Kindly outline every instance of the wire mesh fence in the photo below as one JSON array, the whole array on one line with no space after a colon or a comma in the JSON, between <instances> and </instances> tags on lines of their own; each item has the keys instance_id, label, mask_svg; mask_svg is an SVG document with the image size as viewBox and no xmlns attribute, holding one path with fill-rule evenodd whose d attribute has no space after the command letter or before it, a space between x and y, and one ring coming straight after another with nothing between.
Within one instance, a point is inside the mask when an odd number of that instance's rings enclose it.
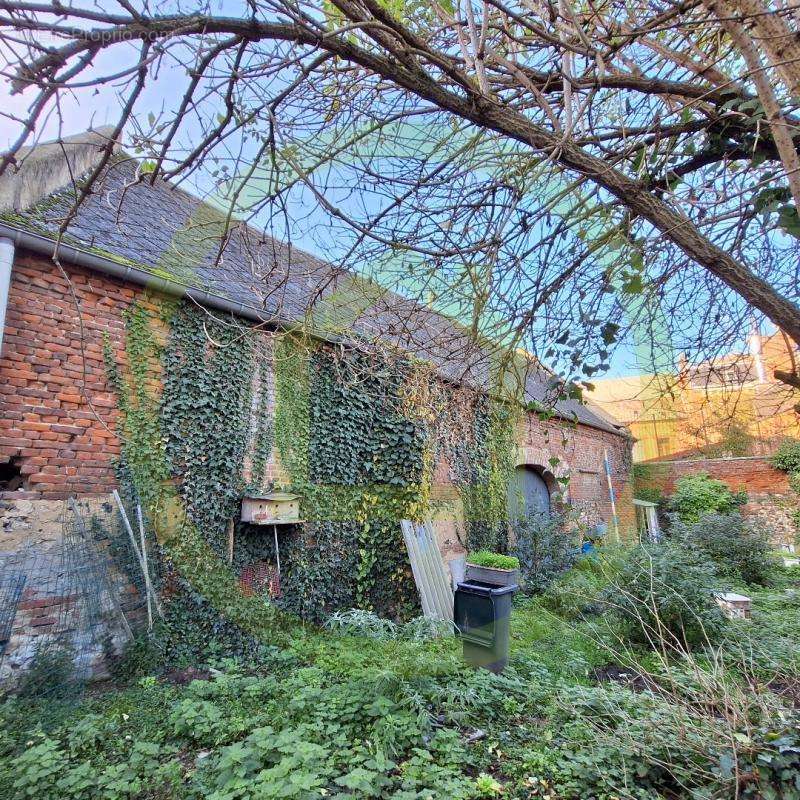
<instances>
[{"instance_id":1,"label":"wire mesh fence","mask_svg":"<svg viewBox=\"0 0 800 800\"><path fill-rule=\"evenodd\" d=\"M88 503L71 498L64 502L60 515L60 535L25 539L0 554L0 693L79 695L87 681L106 678L112 665L133 637L147 628L152 615L153 597L148 595L142 564L146 552L149 575L155 584L159 560L152 541L148 542L143 525L135 537L130 536L119 511L105 503L106 513L100 513ZM139 528L133 513L134 527Z\"/></svg>"}]
</instances>

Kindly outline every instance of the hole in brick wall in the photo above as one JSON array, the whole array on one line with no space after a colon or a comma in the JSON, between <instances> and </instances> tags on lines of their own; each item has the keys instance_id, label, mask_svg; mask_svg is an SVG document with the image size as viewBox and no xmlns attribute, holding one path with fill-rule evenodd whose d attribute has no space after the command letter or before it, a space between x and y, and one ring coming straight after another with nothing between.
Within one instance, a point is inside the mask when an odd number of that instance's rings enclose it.
<instances>
[{"instance_id":1,"label":"hole in brick wall","mask_svg":"<svg viewBox=\"0 0 800 800\"><path fill-rule=\"evenodd\" d=\"M8 462L0 463L0 491L14 491L21 488L25 490L26 486L25 480L21 472L21 460L17 457L12 457Z\"/></svg>"}]
</instances>

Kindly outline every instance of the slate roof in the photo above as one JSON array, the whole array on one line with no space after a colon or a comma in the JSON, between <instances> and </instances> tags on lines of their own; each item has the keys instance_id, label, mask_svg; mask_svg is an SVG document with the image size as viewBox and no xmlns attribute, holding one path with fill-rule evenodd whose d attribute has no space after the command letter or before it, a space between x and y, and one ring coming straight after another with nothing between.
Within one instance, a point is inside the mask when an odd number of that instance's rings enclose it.
<instances>
[{"instance_id":1,"label":"slate roof","mask_svg":"<svg viewBox=\"0 0 800 800\"><path fill-rule=\"evenodd\" d=\"M458 322L278 240L251 226L234 220L226 235L226 218L220 211L183 190L159 179L155 184L136 182L134 159L118 158L103 176L99 189L82 204L64 239L77 248L131 264L150 273L244 305L277 324L313 322L313 330L325 332L350 331L369 340L392 343L418 357L433 362L446 378L484 388L489 385L490 363L486 343L478 346ZM525 382L527 400L554 407L559 416L618 434L627 434L602 411L574 400L553 401L553 376L530 359ZM72 190L60 189L24 211L0 214L1 222L52 238L72 203Z\"/></svg>"}]
</instances>

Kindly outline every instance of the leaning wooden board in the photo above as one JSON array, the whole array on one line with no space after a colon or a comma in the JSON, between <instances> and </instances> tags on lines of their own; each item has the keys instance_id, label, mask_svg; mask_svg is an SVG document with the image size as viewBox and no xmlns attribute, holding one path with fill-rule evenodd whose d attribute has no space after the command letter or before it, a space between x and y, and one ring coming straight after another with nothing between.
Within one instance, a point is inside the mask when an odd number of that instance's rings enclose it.
<instances>
[{"instance_id":1,"label":"leaning wooden board","mask_svg":"<svg viewBox=\"0 0 800 800\"><path fill-rule=\"evenodd\" d=\"M435 538L431 521L421 524L403 520L401 526L411 565L412 571L420 596L423 613L426 618L453 621L453 593L450 580Z\"/></svg>"}]
</instances>

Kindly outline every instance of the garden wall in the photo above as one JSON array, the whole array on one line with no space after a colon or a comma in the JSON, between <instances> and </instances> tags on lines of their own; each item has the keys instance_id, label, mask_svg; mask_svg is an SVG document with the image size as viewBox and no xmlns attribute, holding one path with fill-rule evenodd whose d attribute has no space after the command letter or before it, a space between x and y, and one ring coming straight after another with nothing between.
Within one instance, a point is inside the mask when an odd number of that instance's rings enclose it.
<instances>
[{"instance_id":1,"label":"garden wall","mask_svg":"<svg viewBox=\"0 0 800 800\"><path fill-rule=\"evenodd\" d=\"M706 472L713 478L723 481L732 491L746 491L749 501L742 508L743 513L761 518L771 526L776 546L794 545L797 535L797 528L793 517L799 504L797 495L790 489L786 473L774 468L767 457L740 457L735 458L670 461L653 461L637 464L635 470L636 489L656 489L666 496L672 493L680 477Z\"/></svg>"}]
</instances>

